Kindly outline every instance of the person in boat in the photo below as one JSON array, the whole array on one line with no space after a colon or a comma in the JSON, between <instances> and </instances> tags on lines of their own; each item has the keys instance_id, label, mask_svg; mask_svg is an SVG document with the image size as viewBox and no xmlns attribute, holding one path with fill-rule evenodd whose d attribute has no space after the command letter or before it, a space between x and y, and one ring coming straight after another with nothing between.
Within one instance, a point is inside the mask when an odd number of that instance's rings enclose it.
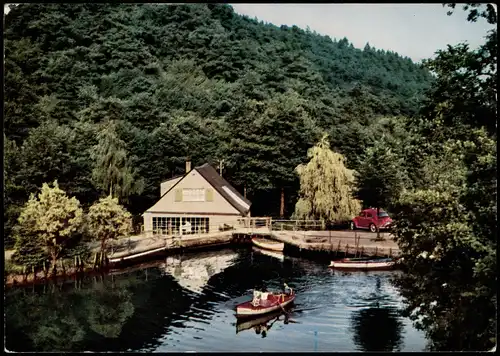
<instances>
[{"instance_id":1,"label":"person in boat","mask_svg":"<svg viewBox=\"0 0 500 356\"><path fill-rule=\"evenodd\" d=\"M256 307L260 305L263 298L263 294L267 292L256 290L254 290L253 294L252 305Z\"/></svg>"},{"instance_id":2,"label":"person in boat","mask_svg":"<svg viewBox=\"0 0 500 356\"><path fill-rule=\"evenodd\" d=\"M283 293L287 295L293 294L292 293L292 288L290 288L285 282L283 285Z\"/></svg>"}]
</instances>

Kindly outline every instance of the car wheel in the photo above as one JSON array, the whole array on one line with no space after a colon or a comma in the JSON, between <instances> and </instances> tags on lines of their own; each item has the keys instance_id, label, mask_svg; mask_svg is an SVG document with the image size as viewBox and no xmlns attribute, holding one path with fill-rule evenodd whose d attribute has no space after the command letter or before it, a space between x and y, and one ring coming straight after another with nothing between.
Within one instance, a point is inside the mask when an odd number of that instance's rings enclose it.
<instances>
[{"instance_id":1,"label":"car wheel","mask_svg":"<svg viewBox=\"0 0 500 356\"><path fill-rule=\"evenodd\" d=\"M370 224L369 228L372 233L378 232L377 231L377 230L376 226L372 223L373 224Z\"/></svg>"},{"instance_id":2,"label":"car wheel","mask_svg":"<svg viewBox=\"0 0 500 356\"><path fill-rule=\"evenodd\" d=\"M351 221L349 225L350 230L355 230L356 228L356 227L354 223L354 222Z\"/></svg>"}]
</instances>

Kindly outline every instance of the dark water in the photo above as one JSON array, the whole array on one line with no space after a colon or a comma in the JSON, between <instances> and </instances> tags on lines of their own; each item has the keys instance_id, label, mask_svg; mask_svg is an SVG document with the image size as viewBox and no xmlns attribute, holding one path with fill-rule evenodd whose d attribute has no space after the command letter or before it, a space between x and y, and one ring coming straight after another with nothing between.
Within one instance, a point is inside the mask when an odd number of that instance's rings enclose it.
<instances>
[{"instance_id":1,"label":"dark water","mask_svg":"<svg viewBox=\"0 0 500 356\"><path fill-rule=\"evenodd\" d=\"M171 257L148 267L144 267L118 275L108 275L104 277L90 277L80 282L71 282L63 286L50 286L7 290L5 302L6 326L6 348L11 351L103 351L290 351L422 351L427 343L421 332L414 329L410 321L400 316L402 304L397 291L389 281L395 272L335 272L327 268L325 264L288 256L283 260L248 249L226 249L215 252L200 252ZM233 307L238 303L250 299L252 288L264 285L269 289L279 289L285 281L297 291L296 303L285 322L285 315L271 315L269 320L260 320L267 326L268 332L251 323L237 325Z\"/></svg>"}]
</instances>

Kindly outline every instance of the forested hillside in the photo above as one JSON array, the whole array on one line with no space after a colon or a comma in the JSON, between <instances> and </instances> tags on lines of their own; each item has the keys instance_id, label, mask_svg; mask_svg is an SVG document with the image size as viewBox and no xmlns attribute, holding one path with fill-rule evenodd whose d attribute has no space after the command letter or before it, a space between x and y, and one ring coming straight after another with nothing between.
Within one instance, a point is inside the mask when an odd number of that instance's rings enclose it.
<instances>
[{"instance_id":1,"label":"forested hillside","mask_svg":"<svg viewBox=\"0 0 500 356\"><path fill-rule=\"evenodd\" d=\"M228 5L208 4L174 5L152 4L19 4L5 16L5 110L4 123L5 231L8 239L22 204L46 182L58 181L61 188L88 207L104 192L96 182L103 162L118 161L127 175L122 187L127 208L134 214L140 214L158 199L160 182L184 171L184 161L189 156L195 166L207 162L215 165L224 158L224 176L242 192L244 187L254 204L252 215L277 214L279 210L279 190L286 188L287 215L293 212L299 182L293 168L306 161L307 150L326 132L333 148L346 156L348 166L355 169L363 152L387 130L383 117L414 116L432 79L427 69L395 53L377 50L367 44L363 50L354 48L345 38L339 41L294 27L278 27L238 15Z\"/></svg>"}]
</instances>

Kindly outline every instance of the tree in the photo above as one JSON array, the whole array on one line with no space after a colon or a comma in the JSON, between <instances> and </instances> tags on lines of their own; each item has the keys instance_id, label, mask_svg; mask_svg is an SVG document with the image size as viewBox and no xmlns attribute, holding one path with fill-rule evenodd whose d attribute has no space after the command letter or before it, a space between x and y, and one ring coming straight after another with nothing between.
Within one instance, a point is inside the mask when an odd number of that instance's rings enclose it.
<instances>
[{"instance_id":1,"label":"tree","mask_svg":"<svg viewBox=\"0 0 500 356\"><path fill-rule=\"evenodd\" d=\"M397 280L407 304L407 313L428 335L433 350L487 350L496 344L496 326L497 276L496 255L497 231L496 196L496 61L497 51L496 28L487 35L485 44L475 51L463 44L438 52L436 58L426 64L437 73L437 79L430 91L423 115L416 123L420 128L420 140L414 141L414 152L418 152L418 159L409 155L405 158L414 166L411 178L418 177L418 182L401 195L394 208L397 222L395 232L408 272ZM472 22L483 16L491 23L496 23L496 15L491 5L474 4L468 4L465 9L471 8L468 19Z\"/></svg>"},{"instance_id":2,"label":"tree","mask_svg":"<svg viewBox=\"0 0 500 356\"><path fill-rule=\"evenodd\" d=\"M126 236L130 232L132 227L131 222L131 214L124 209L118 202L118 198L113 198L111 195L104 198L98 199L100 200L91 206L87 215L88 228L90 233L93 237L101 242L101 253L105 254L106 242L110 239L115 239Z\"/></svg>"},{"instance_id":3,"label":"tree","mask_svg":"<svg viewBox=\"0 0 500 356\"><path fill-rule=\"evenodd\" d=\"M94 183L102 192L106 192L123 200L127 201L129 196L135 193L140 194L143 189L143 179L137 179L136 169L131 168L125 147L125 143L118 137L116 130L117 125L115 121L108 121L98 135L98 143L92 148L92 157L94 161L94 168L92 172L92 176Z\"/></svg>"},{"instance_id":4,"label":"tree","mask_svg":"<svg viewBox=\"0 0 500 356\"><path fill-rule=\"evenodd\" d=\"M380 141L373 146L368 148L362 161L355 174L357 188L356 195L358 199L362 200L365 207L376 207L378 217L381 207L386 208L390 206L395 199L397 199L404 186L403 181L403 174L402 170L403 164L402 158L392 152L390 147L387 147L384 141ZM379 226L376 226L377 230L377 240L380 240L380 235Z\"/></svg>"},{"instance_id":5,"label":"tree","mask_svg":"<svg viewBox=\"0 0 500 356\"><path fill-rule=\"evenodd\" d=\"M296 171L299 176L300 182L299 200L297 201L294 216L298 219L323 219L329 221L341 221L351 219L360 209L360 203L352 195L352 190L354 182L354 172L346 168L344 164L345 158L340 154L332 151L330 148L327 135L323 135L322 139L315 146L308 150L307 156L311 159L306 165L300 165L296 167Z\"/></svg>"},{"instance_id":6,"label":"tree","mask_svg":"<svg viewBox=\"0 0 500 356\"><path fill-rule=\"evenodd\" d=\"M67 197L64 191L59 188L57 181L54 181L52 189L47 183L43 184L41 191L36 198L33 193L22 210L18 220L21 233L31 236L39 242L38 246L43 246L46 250L51 260L53 273L55 273L57 260L63 251L66 245L76 234L81 229L83 220L83 212L77 199ZM21 242L24 236L18 236L18 241Z\"/></svg>"},{"instance_id":7,"label":"tree","mask_svg":"<svg viewBox=\"0 0 500 356\"><path fill-rule=\"evenodd\" d=\"M468 44L462 43L455 46L448 45L448 49L437 51L435 58L424 62L427 68L435 72L437 79L431 89L426 102L424 114L429 118L437 118L435 125L446 126L450 130L449 135L454 134L455 136L466 137L471 128L485 127L490 135L496 135L497 119L497 50L498 44L496 28L492 28L485 37L485 43L475 50L471 50ZM465 4L464 10L471 8L468 17L468 21L477 21L479 17L486 18L489 24L496 24L497 18L493 4ZM437 129L435 127L431 127L429 131ZM449 5L454 8L454 3Z\"/></svg>"},{"instance_id":8,"label":"tree","mask_svg":"<svg viewBox=\"0 0 500 356\"><path fill-rule=\"evenodd\" d=\"M7 193L19 207L43 183L57 179L62 189L86 206L94 202L102 193L108 196L112 180L113 192L131 213L140 212L157 198L158 182L179 170L186 155L201 163L224 159L226 165L225 176L242 192L245 186L256 210L258 195L266 195L263 205L279 207L279 193L270 205L268 194L285 188L287 205L294 206L298 182L293 169L307 158L307 149L318 140L316 129L331 133L331 147L349 158L349 164L354 166L367 145L371 145L373 134L369 127L377 116L416 112L423 93L432 80L428 70L396 55L374 50L365 52L350 45L348 41L334 42L329 37L303 31L295 27L282 29L240 16L227 4L169 6L89 4L67 5L19 4L5 16L6 139L14 141L22 152L19 169L11 182L22 188L19 194ZM107 178L109 165L90 155L89 147L97 145L97 131L109 121L116 122L117 136L125 143L118 149L101 152L97 155L118 158L122 148L126 152L124 163L115 166L115 173L135 183L144 177L145 189L140 196L127 187L126 179ZM100 173L94 175L94 187L89 177L97 166ZM15 210L10 209L8 221L17 218ZM154 160L149 157L156 147L167 157L155 152ZM130 194L117 193L117 184ZM142 132L134 140L136 128Z\"/></svg>"},{"instance_id":9,"label":"tree","mask_svg":"<svg viewBox=\"0 0 500 356\"><path fill-rule=\"evenodd\" d=\"M294 172L294 168L305 161L308 147L313 144L317 133L314 120L307 114L307 101L295 92L290 91L283 94L275 95L272 99L264 101L247 100L235 107L227 117L229 142L224 157L227 163L229 180L235 185L247 190L248 194L255 197L258 191L271 191L296 185L297 178Z\"/></svg>"}]
</instances>

